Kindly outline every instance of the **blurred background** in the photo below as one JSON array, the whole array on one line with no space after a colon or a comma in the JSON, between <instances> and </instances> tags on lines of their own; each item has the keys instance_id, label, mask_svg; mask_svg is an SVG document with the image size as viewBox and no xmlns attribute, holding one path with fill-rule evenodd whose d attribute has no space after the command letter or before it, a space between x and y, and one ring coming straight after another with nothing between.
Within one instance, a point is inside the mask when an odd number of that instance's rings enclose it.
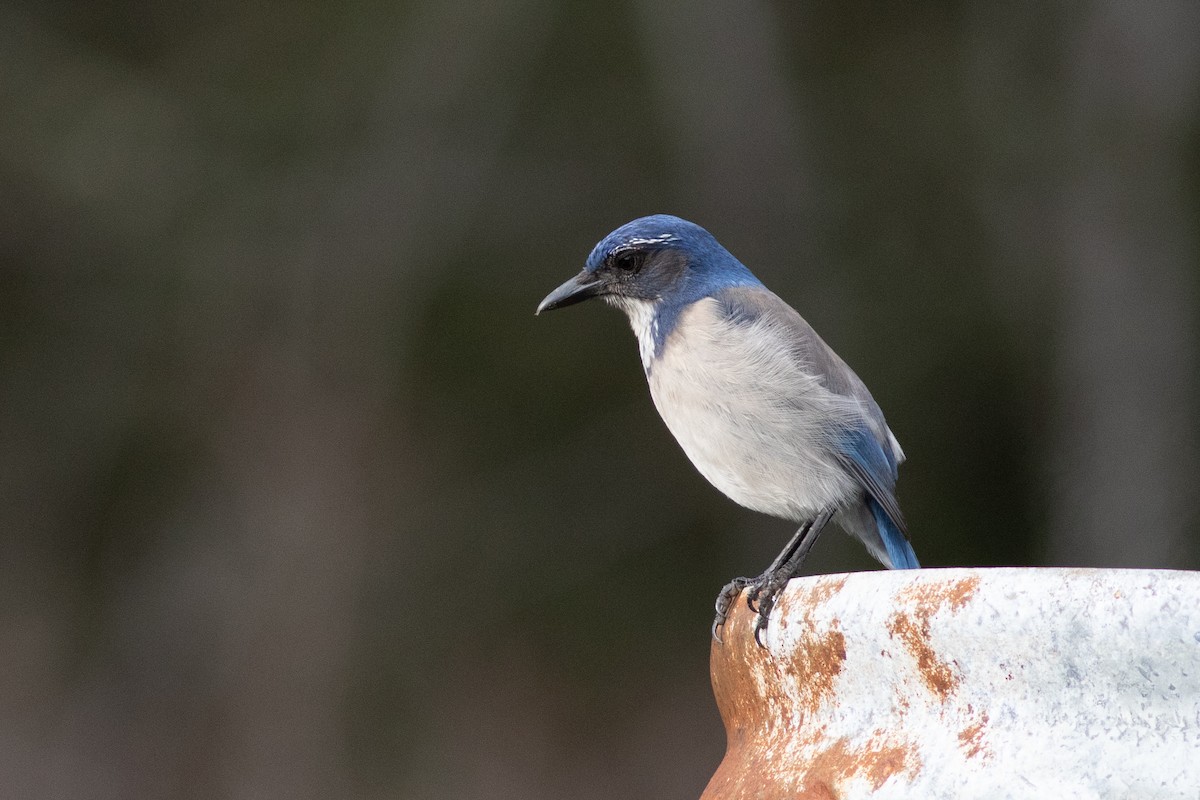
<instances>
[{"instance_id":1,"label":"blurred background","mask_svg":"<svg viewBox=\"0 0 1200 800\"><path fill-rule=\"evenodd\" d=\"M665 211L699 221L807 318L869 384L908 454L898 494L926 566L1015 564L1197 568L1197 287L1200 267L1200 5L1126 2L979 4L790 3L303 0L174 4L135 0L2 0L0 24L0 783L4 796L34 798L696 798L725 747L706 672L713 598L729 577L760 572L791 533L791 525L738 508L699 478L655 414L626 321L598 303L534 319L537 301L578 269L596 240L631 217ZM875 568L855 542L830 534L806 565L811 573Z\"/></svg>"}]
</instances>

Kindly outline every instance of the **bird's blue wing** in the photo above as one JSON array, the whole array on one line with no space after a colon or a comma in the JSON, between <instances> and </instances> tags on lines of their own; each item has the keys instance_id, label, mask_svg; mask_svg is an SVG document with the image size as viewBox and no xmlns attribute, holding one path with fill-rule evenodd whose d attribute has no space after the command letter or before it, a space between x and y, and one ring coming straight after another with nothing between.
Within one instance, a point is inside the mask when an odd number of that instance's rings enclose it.
<instances>
[{"instance_id":1,"label":"bird's blue wing","mask_svg":"<svg viewBox=\"0 0 1200 800\"><path fill-rule=\"evenodd\" d=\"M887 513L873 496L867 495L866 504L874 519L876 526L887 552L891 569L915 569L920 568L920 564L906 534L899 528L895 524Z\"/></svg>"},{"instance_id":2,"label":"bird's blue wing","mask_svg":"<svg viewBox=\"0 0 1200 800\"><path fill-rule=\"evenodd\" d=\"M866 492L868 505L894 568L918 568L919 564L908 540L907 529L893 489L897 476L897 464L889 449L885 449L871 431L864 426L843 430L835 442L834 453L841 466L857 480Z\"/></svg>"},{"instance_id":3,"label":"bird's blue wing","mask_svg":"<svg viewBox=\"0 0 1200 800\"><path fill-rule=\"evenodd\" d=\"M876 501L902 532L907 532L893 489L897 476L897 466L894 459L880 444L872 432L863 426L841 431L834 443L834 453L841 466L855 478Z\"/></svg>"}]
</instances>

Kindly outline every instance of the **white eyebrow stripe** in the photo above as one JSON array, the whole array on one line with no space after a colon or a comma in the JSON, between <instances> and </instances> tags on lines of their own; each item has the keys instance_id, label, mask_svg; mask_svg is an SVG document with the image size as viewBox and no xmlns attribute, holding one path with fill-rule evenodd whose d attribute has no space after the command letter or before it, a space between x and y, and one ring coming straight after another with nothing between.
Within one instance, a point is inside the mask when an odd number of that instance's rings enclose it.
<instances>
[{"instance_id":1,"label":"white eyebrow stripe","mask_svg":"<svg viewBox=\"0 0 1200 800\"><path fill-rule=\"evenodd\" d=\"M651 237L645 238L641 237L628 239L623 244L629 246L633 246L651 244L655 244L678 240L679 237L674 234L668 232L655 237Z\"/></svg>"}]
</instances>

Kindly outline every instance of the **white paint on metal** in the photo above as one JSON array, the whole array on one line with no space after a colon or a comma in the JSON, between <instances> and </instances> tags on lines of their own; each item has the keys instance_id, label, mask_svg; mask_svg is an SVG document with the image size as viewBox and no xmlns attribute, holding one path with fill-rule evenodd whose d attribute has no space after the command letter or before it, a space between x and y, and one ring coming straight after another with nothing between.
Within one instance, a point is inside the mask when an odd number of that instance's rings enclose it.
<instances>
[{"instance_id":1,"label":"white paint on metal","mask_svg":"<svg viewBox=\"0 0 1200 800\"><path fill-rule=\"evenodd\" d=\"M742 728L704 798L750 797L738 780L738 759L756 761L761 773L760 798L778 797L895 798L1159 798L1200 799L1200 573L1146 570L1039 569L1002 568L876 572L793 579L774 611L763 649L753 646L752 619L743 600L725 628L726 645L713 646L714 687L738 695L738 705L721 702L726 724Z\"/></svg>"}]
</instances>

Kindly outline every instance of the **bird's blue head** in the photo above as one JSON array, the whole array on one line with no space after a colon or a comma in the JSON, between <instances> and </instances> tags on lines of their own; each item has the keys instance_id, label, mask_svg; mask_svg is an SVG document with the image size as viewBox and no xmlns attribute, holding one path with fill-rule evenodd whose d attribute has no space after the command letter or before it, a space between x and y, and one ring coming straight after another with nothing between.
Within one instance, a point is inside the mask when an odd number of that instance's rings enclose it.
<instances>
[{"instance_id":1,"label":"bird's blue head","mask_svg":"<svg viewBox=\"0 0 1200 800\"><path fill-rule=\"evenodd\" d=\"M592 251L582 272L564 283L542 301L536 313L563 307L594 297L601 297L624 310L631 316L647 313L656 320L664 316L672 318L685 306L729 286L762 284L704 228L678 217L660 214L636 219L616 229L599 242Z\"/></svg>"}]
</instances>

